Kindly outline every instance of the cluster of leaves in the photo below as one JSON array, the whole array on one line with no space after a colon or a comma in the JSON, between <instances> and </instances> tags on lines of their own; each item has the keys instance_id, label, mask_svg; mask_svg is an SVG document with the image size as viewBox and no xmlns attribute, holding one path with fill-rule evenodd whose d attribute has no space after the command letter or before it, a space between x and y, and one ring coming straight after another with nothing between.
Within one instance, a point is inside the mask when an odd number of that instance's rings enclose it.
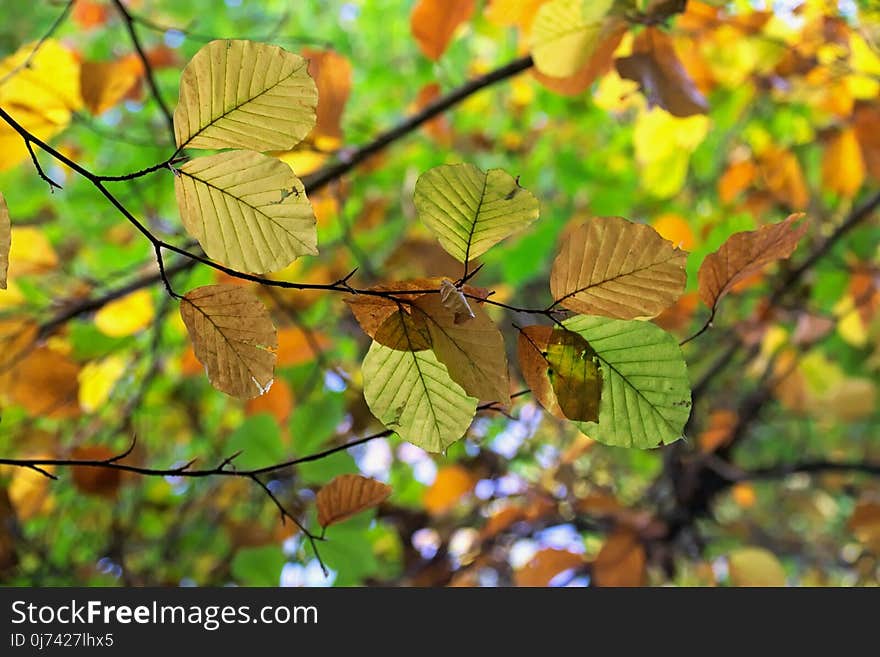
<instances>
[{"instance_id":1,"label":"cluster of leaves","mask_svg":"<svg viewBox=\"0 0 880 657\"><path fill-rule=\"evenodd\" d=\"M870 460L877 385L869 378L878 304L874 228L826 261L800 251L811 270L797 298L785 286L762 287L767 267L834 233L852 203L877 176L880 62L868 36L820 2L805 2L798 30L775 15L735 3L551 0L473 2L420 0L405 17L423 60L395 44L396 57L423 86L415 95L371 58L387 45L379 32L357 34L358 54L297 47L290 50L250 40L204 38L177 81L179 32L161 29L167 43L125 54L106 50L104 32L152 22L127 12L115 23L113 3L76 1L71 16L78 30L97 35L86 55L53 38L22 46L0 62L0 106L29 134L43 141L63 136L59 156L134 173L86 178L62 159L43 172L36 150L9 122L0 123L0 179L13 215L0 195L0 268L7 291L2 301L4 452L39 463L11 470L0 513L42 527L60 496L38 470L59 475L64 459L96 464L71 468L76 493L148 510L144 521L125 528L88 506L85 514L115 542L106 550L98 537L74 559L86 563L96 552L131 569L215 582L229 575L247 583L277 583L291 529L274 529L268 515L277 510L334 527L320 552L341 584L398 576L401 562L429 564L407 581L478 583L488 569L523 585L545 585L567 572L586 573L599 585L639 584L676 570L679 583L715 581L706 563L681 563L695 521L721 490L725 492L709 554L726 554L730 583L782 584L785 570L738 521L760 502L774 513L773 496L737 470L798 456L769 433L825 433L824 453ZM470 96L453 116L434 116L403 158L362 159L361 176L315 184L356 151L339 149L356 133L395 119L414 95L411 113L429 111L451 85L427 60L484 74L486 52L527 54L535 68L502 90ZM217 454L223 481L206 490L192 515L225 517L220 531L208 522L190 535L189 560L170 565L161 550L140 562L120 545L181 532L174 518L191 458ZM876 539L876 502L866 485L852 514L845 482L832 491L851 532L869 552ZM578 529L577 539L498 564L512 543L554 524ZM317 6L304 6L302 20L341 50L354 38ZM766 398L798 420L759 427L743 452L741 436ZM90 210L105 183L117 183L120 207L143 206L144 220ZM716 344L752 350L732 379L712 372ZM102 463L143 467L162 458L176 463L151 485ZM239 507L251 471L274 478L262 505ZM20 191L37 185L30 159L44 178L66 185L49 205ZM366 441L396 450L388 470L367 465ZM42 574L70 548L63 541L25 570ZM0 531L0 563L29 550ZM396 12L378 3L359 10L377 25ZM176 204L190 252L156 236L177 235ZM138 146L112 144L107 135L135 135L151 130ZM178 89L177 109L163 118L161 93ZM204 368L212 388L246 402L233 405L197 381ZM168 299L145 289L141 276L165 285ZM134 431L140 435L134 450L111 449ZM600 447L651 448L696 437L658 453ZM544 421L525 397L519 379L546 413ZM511 453L503 445L515 435L530 439ZM162 143L165 117L173 123L173 144ZM208 32L229 33L237 25L217 21ZM722 318L731 325L694 341ZM438 557L424 557L435 539L442 548ZM448 551L456 565L433 568ZM756 385L756 394L738 399L743 385ZM167 318L177 298L182 322ZM144 122L140 103L157 112Z\"/></svg>"}]
</instances>

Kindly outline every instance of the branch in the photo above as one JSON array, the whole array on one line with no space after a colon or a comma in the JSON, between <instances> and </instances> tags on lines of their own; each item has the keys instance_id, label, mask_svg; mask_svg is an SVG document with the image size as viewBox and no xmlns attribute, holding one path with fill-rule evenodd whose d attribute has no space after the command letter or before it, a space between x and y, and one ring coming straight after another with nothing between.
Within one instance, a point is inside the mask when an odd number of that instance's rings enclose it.
<instances>
[{"instance_id":1,"label":"branch","mask_svg":"<svg viewBox=\"0 0 880 657\"><path fill-rule=\"evenodd\" d=\"M172 114L164 100L155 79L153 69L138 37L133 18L121 0L111 0L120 14L124 22L133 46L142 64L147 82L152 94L164 117L167 124L172 144L176 142L176 136Z\"/></svg>"}]
</instances>

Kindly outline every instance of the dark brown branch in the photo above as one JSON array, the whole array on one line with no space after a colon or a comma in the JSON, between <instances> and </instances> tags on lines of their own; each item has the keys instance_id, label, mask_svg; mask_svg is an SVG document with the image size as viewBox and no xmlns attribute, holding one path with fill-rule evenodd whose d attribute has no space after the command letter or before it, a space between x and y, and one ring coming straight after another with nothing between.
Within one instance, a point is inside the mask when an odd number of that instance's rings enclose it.
<instances>
[{"instance_id":1,"label":"dark brown branch","mask_svg":"<svg viewBox=\"0 0 880 657\"><path fill-rule=\"evenodd\" d=\"M162 96L156 81L152 66L143 48L137 33L133 17L121 0L112 0L113 3L123 20L131 41L144 69L144 74L152 95L158 106L167 124L172 144L176 141L173 117Z\"/></svg>"}]
</instances>

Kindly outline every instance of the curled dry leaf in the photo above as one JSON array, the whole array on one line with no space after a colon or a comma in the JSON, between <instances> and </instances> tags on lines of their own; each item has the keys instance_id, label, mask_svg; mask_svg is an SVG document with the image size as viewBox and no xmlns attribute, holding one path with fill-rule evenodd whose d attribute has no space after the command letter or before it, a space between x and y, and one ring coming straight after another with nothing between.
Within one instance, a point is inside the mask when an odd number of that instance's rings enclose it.
<instances>
[{"instance_id":1,"label":"curled dry leaf","mask_svg":"<svg viewBox=\"0 0 880 657\"><path fill-rule=\"evenodd\" d=\"M469 20L474 10L475 0L419 0L411 15L411 31L422 52L431 60L437 61L446 49L457 28L463 23Z\"/></svg>"},{"instance_id":2,"label":"curled dry leaf","mask_svg":"<svg viewBox=\"0 0 880 657\"><path fill-rule=\"evenodd\" d=\"M454 314L454 324L460 324L474 318L475 316L464 294L448 279L444 279L440 285L440 298L442 303L445 308Z\"/></svg>"},{"instance_id":3,"label":"curled dry leaf","mask_svg":"<svg viewBox=\"0 0 880 657\"><path fill-rule=\"evenodd\" d=\"M202 47L187 65L181 76L179 102L174 114L176 140L179 147L208 149L241 148L262 151L291 149L311 131L316 122L317 88L309 73L306 59L276 46L243 40L215 40Z\"/></svg>"},{"instance_id":4,"label":"curled dry leaf","mask_svg":"<svg viewBox=\"0 0 880 657\"><path fill-rule=\"evenodd\" d=\"M787 258L793 253L800 239L807 230L807 224L795 225L804 215L799 212L778 223L761 227L754 231L746 231L733 234L723 243L719 249L705 258L698 272L698 291L703 302L714 311L720 299L728 293L735 284L760 271L767 265L777 260Z\"/></svg>"},{"instance_id":5,"label":"curled dry leaf","mask_svg":"<svg viewBox=\"0 0 880 657\"><path fill-rule=\"evenodd\" d=\"M362 511L380 504L389 497L392 491L391 487L377 480L354 474L344 474L336 477L328 484L322 487L316 497L316 504L318 512L318 521L325 528L333 524L341 522L353 516Z\"/></svg>"},{"instance_id":6,"label":"curled dry leaf","mask_svg":"<svg viewBox=\"0 0 880 657\"><path fill-rule=\"evenodd\" d=\"M248 289L239 286L213 285L197 288L187 293L181 301L180 313L192 341L195 355L205 367L210 381L215 388L230 395L246 399L254 398L266 392L272 383L278 343L276 331L266 308Z\"/></svg>"},{"instance_id":7,"label":"curled dry leaf","mask_svg":"<svg viewBox=\"0 0 880 657\"><path fill-rule=\"evenodd\" d=\"M569 235L553 264L550 280L551 292L557 303L575 312L624 319L655 316L671 305L683 293L686 283L685 268L687 253L661 237L652 226L634 223L619 217L593 217Z\"/></svg>"},{"instance_id":8,"label":"curled dry leaf","mask_svg":"<svg viewBox=\"0 0 880 657\"><path fill-rule=\"evenodd\" d=\"M616 60L616 68L621 77L635 81L639 84L650 105L660 106L674 116L682 118L699 114L705 114L708 110L708 104L682 65L675 52L671 39L655 27L648 27L635 38L632 55Z\"/></svg>"}]
</instances>

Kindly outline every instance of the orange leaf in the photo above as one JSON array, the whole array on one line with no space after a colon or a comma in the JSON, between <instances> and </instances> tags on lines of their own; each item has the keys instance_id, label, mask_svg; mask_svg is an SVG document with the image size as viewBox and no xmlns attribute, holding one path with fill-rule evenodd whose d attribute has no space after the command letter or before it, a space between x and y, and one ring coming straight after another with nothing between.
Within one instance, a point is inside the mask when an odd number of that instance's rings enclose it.
<instances>
[{"instance_id":1,"label":"orange leaf","mask_svg":"<svg viewBox=\"0 0 880 657\"><path fill-rule=\"evenodd\" d=\"M760 170L767 187L777 201L793 209L803 209L809 204L809 193L800 164L796 156L791 152L778 148L772 148L762 153L760 160Z\"/></svg>"},{"instance_id":2,"label":"orange leaf","mask_svg":"<svg viewBox=\"0 0 880 657\"><path fill-rule=\"evenodd\" d=\"M612 533L603 545L592 566L592 575L596 584L601 587L637 587L643 585L645 577L646 554L635 533L629 530L621 529Z\"/></svg>"},{"instance_id":3,"label":"orange leaf","mask_svg":"<svg viewBox=\"0 0 880 657\"><path fill-rule=\"evenodd\" d=\"M430 120L423 124L423 128L428 135L440 145L448 147L452 145L453 139L452 129L448 118L445 113L440 115ZM417 96L412 109L415 112L419 112L432 102L441 96L441 89L439 84L435 83L431 83L422 87Z\"/></svg>"},{"instance_id":4,"label":"orange leaf","mask_svg":"<svg viewBox=\"0 0 880 657\"><path fill-rule=\"evenodd\" d=\"M391 494L392 490L390 486L372 479L353 474L344 474L336 477L316 494L316 502L319 522L324 528L347 519L366 509L379 505Z\"/></svg>"},{"instance_id":5,"label":"orange leaf","mask_svg":"<svg viewBox=\"0 0 880 657\"><path fill-rule=\"evenodd\" d=\"M440 58L459 25L470 19L475 6L474 0L419 0L411 15L411 29L414 37L425 56L435 61Z\"/></svg>"},{"instance_id":6,"label":"orange leaf","mask_svg":"<svg viewBox=\"0 0 880 657\"><path fill-rule=\"evenodd\" d=\"M671 242L678 248L688 251L694 246L695 238L692 230L689 224L685 218L677 214L671 213L665 213L655 218L652 224L655 230L665 239Z\"/></svg>"},{"instance_id":7,"label":"orange leaf","mask_svg":"<svg viewBox=\"0 0 880 657\"><path fill-rule=\"evenodd\" d=\"M476 483L476 479L472 473L460 465L451 465L443 467L439 470L433 483L424 493L423 501L426 511L433 515L441 515L453 509L462 497L471 491Z\"/></svg>"},{"instance_id":8,"label":"orange leaf","mask_svg":"<svg viewBox=\"0 0 880 657\"><path fill-rule=\"evenodd\" d=\"M71 19L82 28L87 30L101 26L107 22L109 15L109 8L105 2L97 2L93 0L77 0L74 4L71 15Z\"/></svg>"},{"instance_id":9,"label":"orange leaf","mask_svg":"<svg viewBox=\"0 0 880 657\"><path fill-rule=\"evenodd\" d=\"M754 181L757 175L757 167L751 160L744 160L743 161L731 163L718 182L718 193L720 198L723 203L730 203L742 192L746 190Z\"/></svg>"},{"instance_id":10,"label":"orange leaf","mask_svg":"<svg viewBox=\"0 0 880 657\"><path fill-rule=\"evenodd\" d=\"M556 576L565 571L579 568L584 566L585 560L583 555L559 549L547 548L536 553L528 563L514 573L516 585L522 587L547 587Z\"/></svg>"},{"instance_id":11,"label":"orange leaf","mask_svg":"<svg viewBox=\"0 0 880 657\"><path fill-rule=\"evenodd\" d=\"M708 426L699 436L698 440L701 451L708 453L713 452L727 444L738 423L738 417L737 413L731 410L723 409L716 409L710 413Z\"/></svg>"},{"instance_id":12,"label":"orange leaf","mask_svg":"<svg viewBox=\"0 0 880 657\"><path fill-rule=\"evenodd\" d=\"M781 222L765 226L753 231L746 231L733 234L723 243L719 249L705 258L698 272L698 288L701 299L710 308L714 310L718 302L738 282L760 271L767 265L777 260L787 258L793 253L800 239L807 230L806 223L796 228L794 224L804 217L802 213L791 215Z\"/></svg>"},{"instance_id":13,"label":"orange leaf","mask_svg":"<svg viewBox=\"0 0 880 657\"><path fill-rule=\"evenodd\" d=\"M292 366L313 361L319 353L328 348L332 344L330 340L325 334L312 330L308 333L297 327L278 328L278 348L276 366Z\"/></svg>"},{"instance_id":14,"label":"orange leaf","mask_svg":"<svg viewBox=\"0 0 880 657\"><path fill-rule=\"evenodd\" d=\"M268 392L258 397L248 400L245 405L246 412L250 415L266 412L272 415L282 426L286 423L293 406L293 395L289 386L286 381L280 378L276 378Z\"/></svg>"},{"instance_id":15,"label":"orange leaf","mask_svg":"<svg viewBox=\"0 0 880 657\"><path fill-rule=\"evenodd\" d=\"M633 44L633 55L616 60L616 68L621 77L632 80L640 84L642 90L651 106L658 105L677 117L685 117L707 113L709 104L699 91L677 57L671 39L657 28L649 27L637 36Z\"/></svg>"},{"instance_id":16,"label":"orange leaf","mask_svg":"<svg viewBox=\"0 0 880 657\"><path fill-rule=\"evenodd\" d=\"M595 80L609 71L613 64L613 56L627 30L625 23L616 28L598 44L593 54L583 67L577 72L569 77L561 78L550 77L533 68L531 73L544 87L558 94L569 96L580 94L590 87Z\"/></svg>"},{"instance_id":17,"label":"orange leaf","mask_svg":"<svg viewBox=\"0 0 880 657\"><path fill-rule=\"evenodd\" d=\"M875 180L880 180L880 106L874 105L860 105L855 109L853 125L867 171Z\"/></svg>"},{"instance_id":18,"label":"orange leaf","mask_svg":"<svg viewBox=\"0 0 880 657\"><path fill-rule=\"evenodd\" d=\"M304 48L301 54L309 60L309 73L315 81L318 92L318 104L316 110L317 118L312 135L342 140L341 119L352 85L352 67L348 59L333 51Z\"/></svg>"},{"instance_id":19,"label":"orange leaf","mask_svg":"<svg viewBox=\"0 0 880 657\"><path fill-rule=\"evenodd\" d=\"M827 190L846 198L853 198L861 187L864 181L866 171L859 144L855 131L851 128L845 128L837 133L827 145L824 151L822 162L822 175L823 187Z\"/></svg>"},{"instance_id":20,"label":"orange leaf","mask_svg":"<svg viewBox=\"0 0 880 657\"><path fill-rule=\"evenodd\" d=\"M24 407L32 417L73 418L80 414L78 403L78 382L79 366L70 360L65 355L47 347L38 347L19 360L9 374L9 397L16 403Z\"/></svg>"}]
</instances>

